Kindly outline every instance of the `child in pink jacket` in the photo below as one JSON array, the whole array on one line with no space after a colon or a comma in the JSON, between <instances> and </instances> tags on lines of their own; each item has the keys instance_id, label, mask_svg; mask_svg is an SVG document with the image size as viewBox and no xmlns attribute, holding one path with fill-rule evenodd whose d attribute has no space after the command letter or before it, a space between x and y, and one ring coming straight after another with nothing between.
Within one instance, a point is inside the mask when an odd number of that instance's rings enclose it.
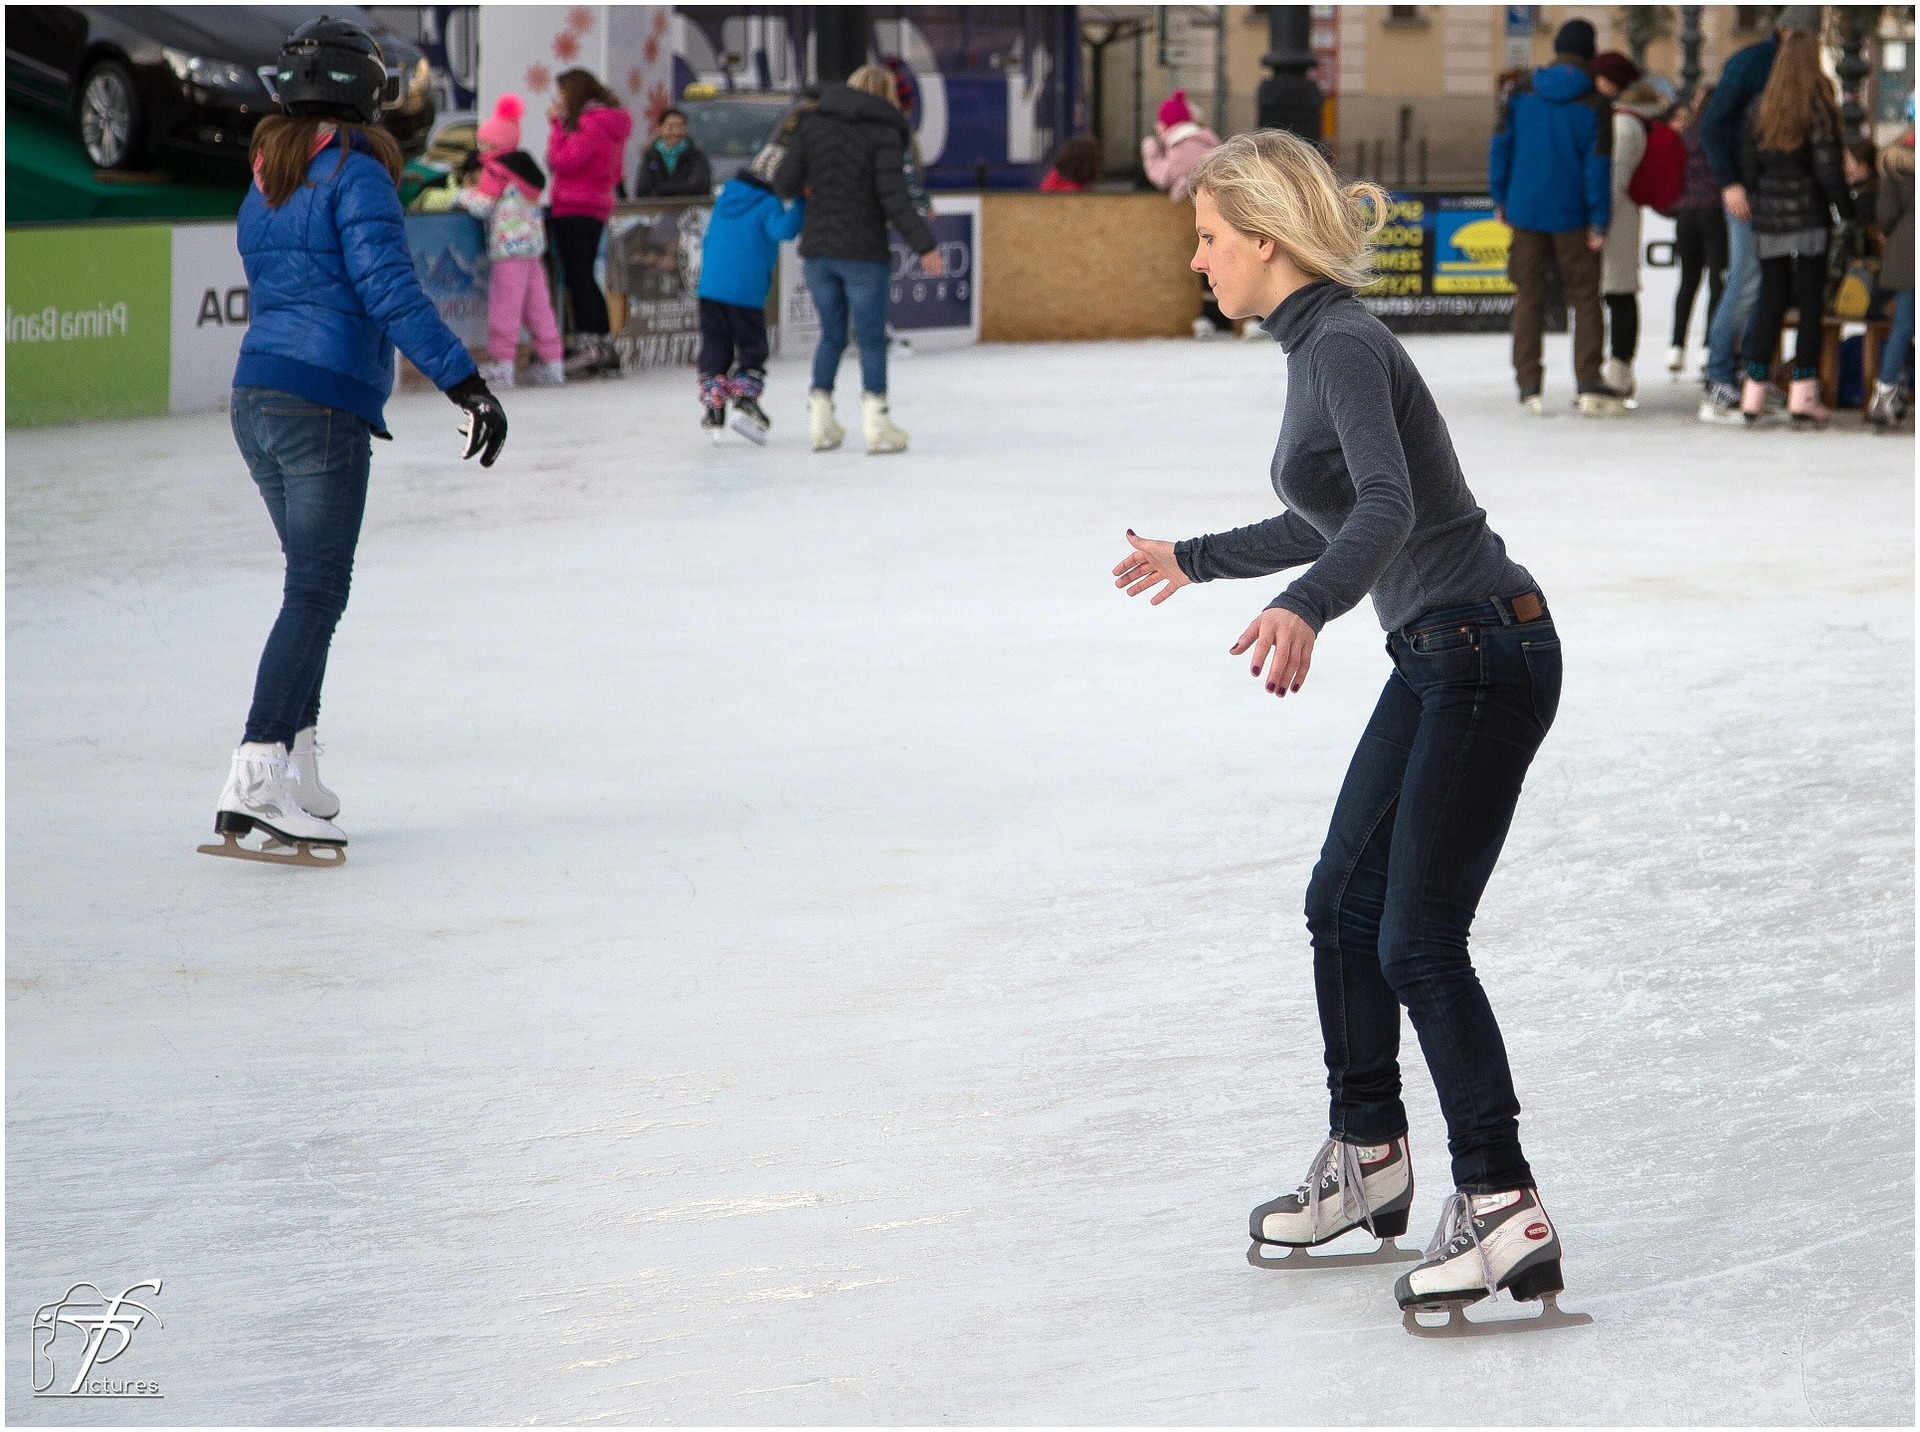
<instances>
[{"instance_id":1,"label":"child in pink jacket","mask_svg":"<svg viewBox=\"0 0 1920 1432\"><path fill-rule=\"evenodd\" d=\"M622 175L633 121L616 96L589 71L575 67L560 74L555 80L557 99L549 111L551 126L546 157L553 175L550 203L550 229L571 309L571 330L579 340L568 370L582 374L618 374L621 363L612 343L606 300L594 280L593 269Z\"/></svg>"},{"instance_id":2,"label":"child in pink jacket","mask_svg":"<svg viewBox=\"0 0 1920 1432\"><path fill-rule=\"evenodd\" d=\"M1142 161L1148 180L1177 202L1189 198L1188 179L1202 158L1221 143L1218 136L1194 119L1184 89L1173 91L1157 110L1156 136L1142 139Z\"/></svg>"},{"instance_id":3,"label":"child in pink jacket","mask_svg":"<svg viewBox=\"0 0 1920 1432\"><path fill-rule=\"evenodd\" d=\"M540 387L564 384L562 341L555 321L543 258L547 247L539 202L546 176L532 156L520 148L520 118L525 106L518 95L508 93L500 98L492 116L477 127L481 171L477 183L459 192L455 202L487 224L490 270L488 294L489 360L481 373L493 387L513 388L519 334L523 325L532 338L538 362L529 380Z\"/></svg>"}]
</instances>

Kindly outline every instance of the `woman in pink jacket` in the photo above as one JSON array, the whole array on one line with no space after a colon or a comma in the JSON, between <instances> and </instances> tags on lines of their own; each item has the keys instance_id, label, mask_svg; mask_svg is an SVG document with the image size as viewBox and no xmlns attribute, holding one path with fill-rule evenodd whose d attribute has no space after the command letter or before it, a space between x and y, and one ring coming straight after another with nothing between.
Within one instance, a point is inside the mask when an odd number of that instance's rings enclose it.
<instances>
[{"instance_id":1,"label":"woman in pink jacket","mask_svg":"<svg viewBox=\"0 0 1920 1432\"><path fill-rule=\"evenodd\" d=\"M1148 180L1157 188L1167 192L1176 203L1190 198L1189 177L1204 157L1222 142L1216 134L1195 120L1183 89L1177 89L1158 107L1155 136L1142 139L1142 164ZM1203 314L1193 322L1194 338L1211 338L1217 331L1231 331L1232 324L1224 317L1203 275Z\"/></svg>"},{"instance_id":2,"label":"woman in pink jacket","mask_svg":"<svg viewBox=\"0 0 1920 1432\"><path fill-rule=\"evenodd\" d=\"M561 73L556 80L558 97L548 112L551 126L546 157L552 174L549 227L551 242L568 295L578 347L567 365L570 371L586 374L619 372L619 359L611 341L607 302L593 278L594 264L624 168L625 147L632 131L632 118L613 93L588 70L575 68Z\"/></svg>"}]
</instances>

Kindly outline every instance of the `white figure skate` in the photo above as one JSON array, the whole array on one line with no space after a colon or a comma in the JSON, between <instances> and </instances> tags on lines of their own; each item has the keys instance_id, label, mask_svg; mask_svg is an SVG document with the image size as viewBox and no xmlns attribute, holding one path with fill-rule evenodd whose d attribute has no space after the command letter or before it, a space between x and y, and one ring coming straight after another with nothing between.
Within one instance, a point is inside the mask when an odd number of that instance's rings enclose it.
<instances>
[{"instance_id":1,"label":"white figure skate","mask_svg":"<svg viewBox=\"0 0 1920 1432\"><path fill-rule=\"evenodd\" d=\"M1307 1176L1295 1191L1257 1207L1251 1213L1248 1261L1257 1267L1284 1269L1327 1268L1414 1260L1421 1255L1394 1242L1406 1229L1413 1196L1413 1178L1407 1138L1402 1137L1380 1145L1353 1145L1328 1138L1316 1155ZM1371 1232L1380 1242L1367 1253L1312 1256L1303 1251L1330 1242L1357 1228Z\"/></svg>"},{"instance_id":2,"label":"white figure skate","mask_svg":"<svg viewBox=\"0 0 1920 1432\"><path fill-rule=\"evenodd\" d=\"M316 738L316 727L307 727L297 732L289 758L292 774L297 783L293 793L297 803L302 810L323 820L332 821L338 816L341 807L338 797L321 782L317 767L317 758L321 751Z\"/></svg>"},{"instance_id":3,"label":"white figure skate","mask_svg":"<svg viewBox=\"0 0 1920 1432\"><path fill-rule=\"evenodd\" d=\"M868 392L862 395L864 435L870 455L879 455L906 451L909 435L892 422L885 395Z\"/></svg>"},{"instance_id":4,"label":"white figure skate","mask_svg":"<svg viewBox=\"0 0 1920 1432\"><path fill-rule=\"evenodd\" d=\"M1561 1312L1556 1299L1563 1288L1560 1242L1535 1189L1522 1189L1486 1195L1452 1194L1446 1202L1436 1233L1421 1262L1397 1281L1395 1292L1407 1331L1422 1336L1472 1336L1591 1324L1591 1314ZM1540 1302L1542 1312L1534 1317L1467 1320L1464 1310L1469 1304L1494 1297L1502 1289L1516 1302ZM1419 1313L1444 1312L1447 1320L1437 1324L1421 1323Z\"/></svg>"},{"instance_id":5,"label":"white figure skate","mask_svg":"<svg viewBox=\"0 0 1920 1432\"><path fill-rule=\"evenodd\" d=\"M234 753L230 773L216 813L215 828L223 843L197 846L199 853L289 865L328 867L344 864L347 838L338 827L302 809L296 797L297 786L286 747L277 743L243 743ZM243 838L261 837L259 844L242 844Z\"/></svg>"}]
</instances>

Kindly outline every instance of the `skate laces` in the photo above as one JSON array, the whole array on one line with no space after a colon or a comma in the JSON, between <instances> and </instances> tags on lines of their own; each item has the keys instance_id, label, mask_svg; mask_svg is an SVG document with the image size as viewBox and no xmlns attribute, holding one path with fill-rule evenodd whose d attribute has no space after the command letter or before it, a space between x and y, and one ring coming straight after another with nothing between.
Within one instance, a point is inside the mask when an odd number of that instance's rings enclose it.
<instances>
[{"instance_id":1,"label":"skate laces","mask_svg":"<svg viewBox=\"0 0 1920 1432\"><path fill-rule=\"evenodd\" d=\"M1431 1263L1443 1259L1450 1251L1463 1254L1470 1245L1477 1254L1489 1297L1497 1295L1496 1281L1490 1258L1479 1237L1469 1194L1457 1191L1450 1195L1443 1206L1440 1223L1423 1256L1423 1262ZM1451 1247L1457 1242L1459 1248Z\"/></svg>"},{"instance_id":2,"label":"skate laces","mask_svg":"<svg viewBox=\"0 0 1920 1432\"><path fill-rule=\"evenodd\" d=\"M1309 1217L1309 1240L1318 1238L1320 1207L1323 1189L1331 1177L1342 1189L1341 1210L1344 1214L1345 1190L1352 1188L1359 1205L1361 1223L1377 1237L1364 1187L1364 1176L1357 1146L1341 1142L1331 1137L1325 1141L1316 1155L1306 1180L1295 1193L1306 1204Z\"/></svg>"}]
</instances>

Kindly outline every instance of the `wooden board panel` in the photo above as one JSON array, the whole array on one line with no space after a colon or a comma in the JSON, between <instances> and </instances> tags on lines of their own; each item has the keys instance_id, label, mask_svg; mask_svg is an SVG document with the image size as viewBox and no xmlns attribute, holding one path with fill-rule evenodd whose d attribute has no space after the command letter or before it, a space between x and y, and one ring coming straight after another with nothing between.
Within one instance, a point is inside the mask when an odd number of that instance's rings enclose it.
<instances>
[{"instance_id":1,"label":"wooden board panel","mask_svg":"<svg viewBox=\"0 0 1920 1432\"><path fill-rule=\"evenodd\" d=\"M1115 194L985 194L982 219L982 341L1048 341L1188 336L1201 304L1200 279L1186 267L1194 248L1192 206L1157 193Z\"/></svg>"}]
</instances>

